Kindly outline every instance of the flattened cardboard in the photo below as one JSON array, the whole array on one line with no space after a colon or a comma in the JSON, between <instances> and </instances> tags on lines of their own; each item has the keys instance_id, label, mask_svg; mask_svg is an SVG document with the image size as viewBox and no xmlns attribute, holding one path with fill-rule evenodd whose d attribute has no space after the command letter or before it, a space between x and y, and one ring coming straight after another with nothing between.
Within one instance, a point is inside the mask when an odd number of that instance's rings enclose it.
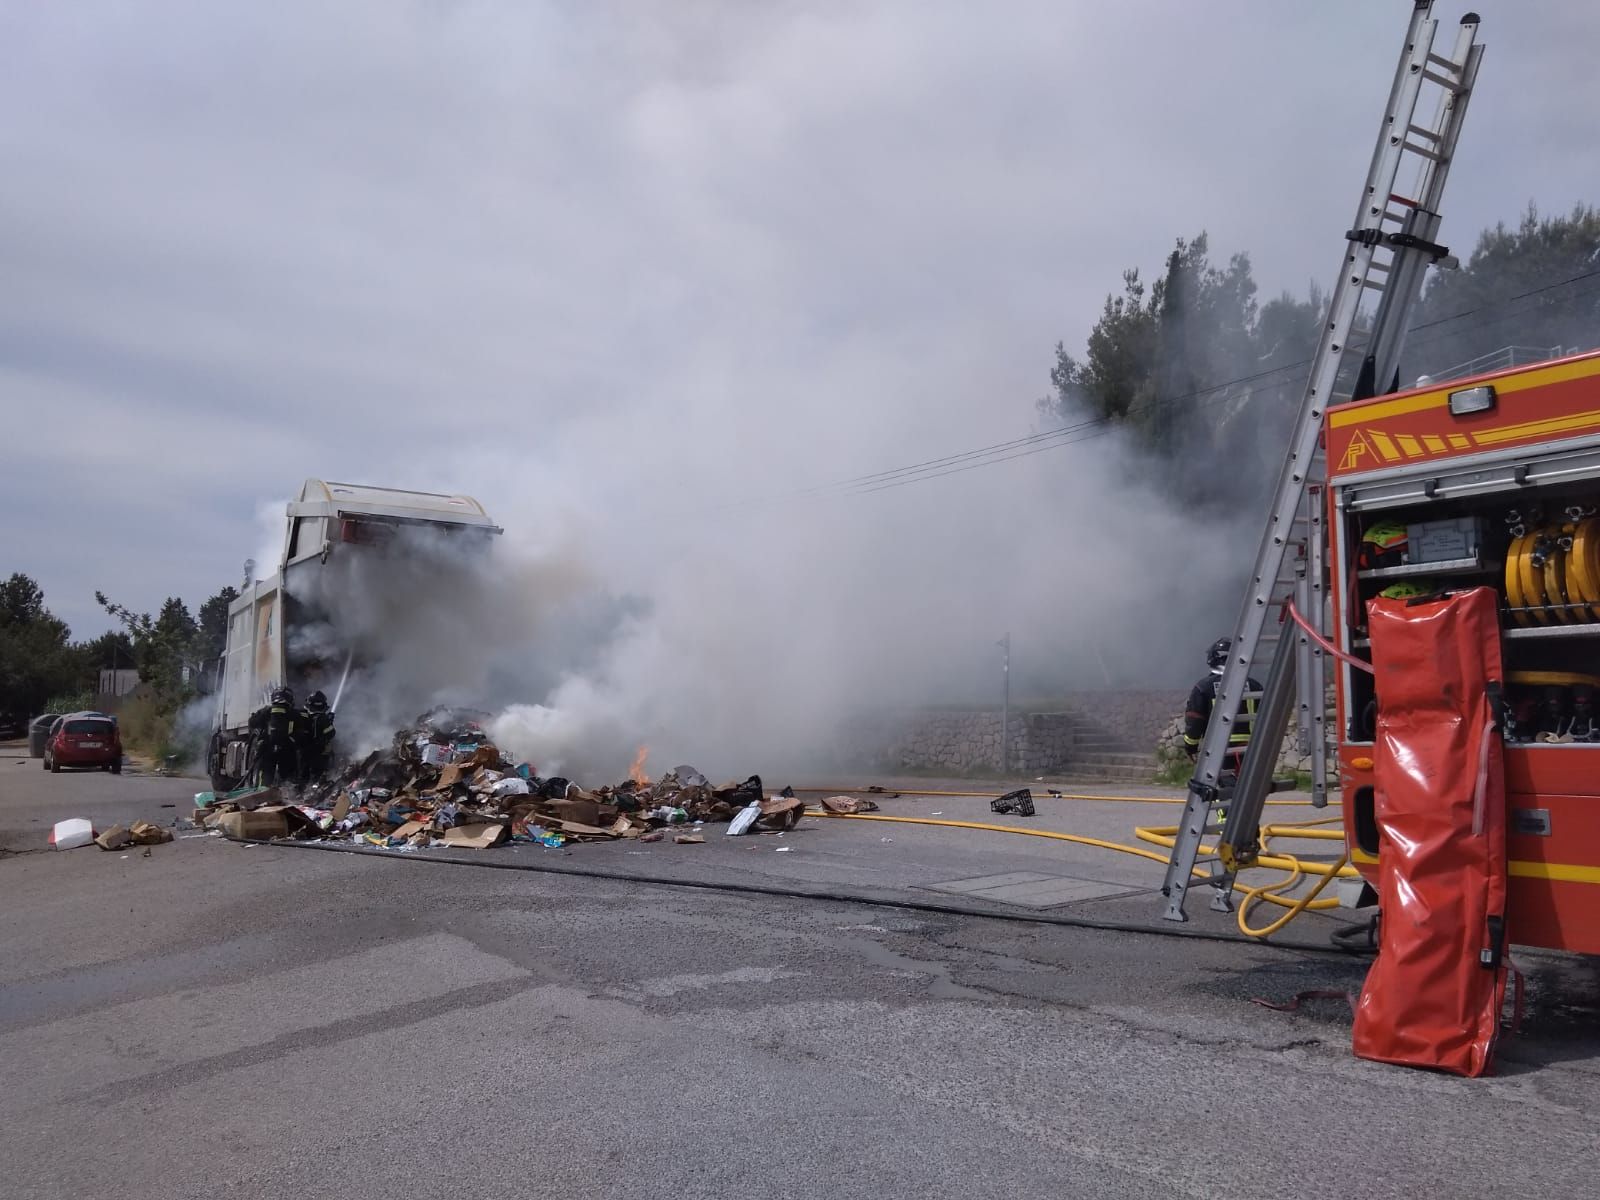
<instances>
[{"instance_id":1,"label":"flattened cardboard","mask_svg":"<svg viewBox=\"0 0 1600 1200\"><path fill-rule=\"evenodd\" d=\"M821 799L820 804L827 812L842 815L848 815L876 811L879 807L874 801L843 795L837 795Z\"/></svg>"},{"instance_id":2,"label":"flattened cardboard","mask_svg":"<svg viewBox=\"0 0 1600 1200\"><path fill-rule=\"evenodd\" d=\"M443 836L444 843L448 846L462 848L490 848L505 840L510 835L506 825L495 823L476 823L451 827Z\"/></svg>"}]
</instances>

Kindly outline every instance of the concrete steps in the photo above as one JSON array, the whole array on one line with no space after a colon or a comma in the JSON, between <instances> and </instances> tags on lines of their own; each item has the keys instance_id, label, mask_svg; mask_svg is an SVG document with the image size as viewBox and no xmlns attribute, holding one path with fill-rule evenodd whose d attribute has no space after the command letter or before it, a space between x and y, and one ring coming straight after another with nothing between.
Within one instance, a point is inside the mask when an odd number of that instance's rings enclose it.
<instances>
[{"instance_id":1,"label":"concrete steps","mask_svg":"<svg viewBox=\"0 0 1600 1200\"><path fill-rule=\"evenodd\" d=\"M1153 756L1126 752L1090 752L1074 753L1068 762L1065 774L1071 777L1140 784L1151 783L1158 767Z\"/></svg>"}]
</instances>

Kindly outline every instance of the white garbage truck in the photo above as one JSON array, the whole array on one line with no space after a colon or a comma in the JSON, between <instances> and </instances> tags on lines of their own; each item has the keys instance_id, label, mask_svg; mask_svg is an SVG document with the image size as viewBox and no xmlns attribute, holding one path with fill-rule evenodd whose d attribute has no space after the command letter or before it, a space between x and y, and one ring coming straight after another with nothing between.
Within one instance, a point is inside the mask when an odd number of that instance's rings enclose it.
<instances>
[{"instance_id":1,"label":"white garbage truck","mask_svg":"<svg viewBox=\"0 0 1600 1200\"><path fill-rule=\"evenodd\" d=\"M351 674L383 653L382 629L354 617L376 590L403 604L408 570L418 570L418 560L481 554L500 532L479 502L469 496L437 494L308 479L287 507L285 540L276 573L250 582L229 608L225 653L218 667L216 718L206 760L213 787L221 793L249 781L255 768L250 719L280 686L290 688L301 702L313 691L322 690L334 706Z\"/></svg>"}]
</instances>

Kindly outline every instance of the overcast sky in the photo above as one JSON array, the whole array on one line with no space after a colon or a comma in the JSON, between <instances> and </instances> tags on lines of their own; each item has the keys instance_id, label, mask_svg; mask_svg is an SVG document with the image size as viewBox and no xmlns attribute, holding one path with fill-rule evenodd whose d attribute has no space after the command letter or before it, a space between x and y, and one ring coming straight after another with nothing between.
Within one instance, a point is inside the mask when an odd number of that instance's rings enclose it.
<instances>
[{"instance_id":1,"label":"overcast sky","mask_svg":"<svg viewBox=\"0 0 1600 1200\"><path fill-rule=\"evenodd\" d=\"M662 512L679 513L677 551L693 555L703 506L884 469L1029 432L1058 338L1077 350L1124 266L1156 271L1173 238L1208 229L1216 257L1247 249L1264 296L1328 280L1368 157L1409 5L1402 0L1339 3L722 3L504 3L440 0L251 4L0 0L0 409L5 415L0 571L28 571L80 637L105 629L94 589L147 609L174 592L196 605L268 544L262 521L309 476L474 493L520 537L584 538L608 566L647 559ZM1485 64L1446 201L1445 239L1465 251L1480 228L1536 202L1549 212L1600 199L1598 5L1483 0ZM1095 443L1055 451L1050 470L1072 472ZM869 496L847 519L873 521Z\"/></svg>"}]
</instances>

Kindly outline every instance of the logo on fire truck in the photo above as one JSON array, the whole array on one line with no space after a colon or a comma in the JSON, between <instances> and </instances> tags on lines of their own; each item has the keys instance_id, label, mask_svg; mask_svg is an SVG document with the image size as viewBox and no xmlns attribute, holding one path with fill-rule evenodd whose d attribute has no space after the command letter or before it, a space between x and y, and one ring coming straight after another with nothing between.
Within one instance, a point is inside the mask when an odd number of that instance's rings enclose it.
<instances>
[{"instance_id":1,"label":"logo on fire truck","mask_svg":"<svg viewBox=\"0 0 1600 1200\"><path fill-rule=\"evenodd\" d=\"M1389 463L1470 449L1475 439L1466 434L1430 435L1392 434L1370 428L1360 428L1352 432L1339 466L1341 472L1355 471L1365 466L1377 466Z\"/></svg>"}]
</instances>

